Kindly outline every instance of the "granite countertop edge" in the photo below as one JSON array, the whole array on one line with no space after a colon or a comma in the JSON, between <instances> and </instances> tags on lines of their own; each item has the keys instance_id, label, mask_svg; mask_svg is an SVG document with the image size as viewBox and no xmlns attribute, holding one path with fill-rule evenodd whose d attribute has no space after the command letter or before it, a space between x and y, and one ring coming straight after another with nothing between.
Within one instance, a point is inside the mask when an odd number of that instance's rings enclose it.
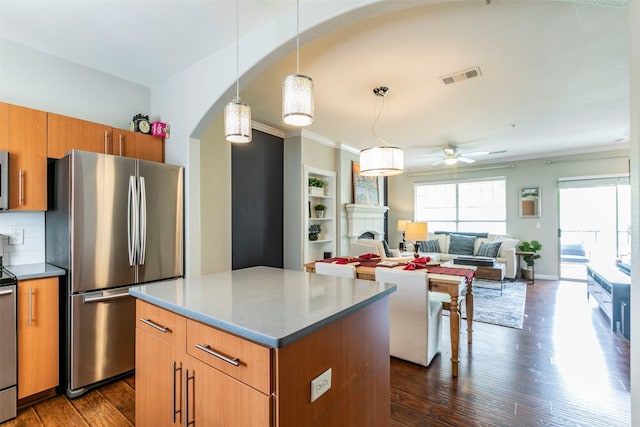
<instances>
[{"instance_id":1,"label":"granite countertop edge","mask_svg":"<svg viewBox=\"0 0 640 427\"><path fill-rule=\"evenodd\" d=\"M320 329L334 321L346 316L395 292L397 288L394 284L367 299L354 304L344 309L305 327L300 328L294 332L282 337L276 337L258 332L254 330L210 316L201 313L178 304L170 303L163 299L145 293L139 292L135 287L129 288L129 294L142 300L166 309L189 318L266 346L274 348L281 348Z\"/></svg>"},{"instance_id":2,"label":"granite countertop edge","mask_svg":"<svg viewBox=\"0 0 640 427\"><path fill-rule=\"evenodd\" d=\"M5 268L16 276L17 280L24 280L42 278L61 276L66 274L65 270L47 263L32 263L30 264L6 265Z\"/></svg>"}]
</instances>

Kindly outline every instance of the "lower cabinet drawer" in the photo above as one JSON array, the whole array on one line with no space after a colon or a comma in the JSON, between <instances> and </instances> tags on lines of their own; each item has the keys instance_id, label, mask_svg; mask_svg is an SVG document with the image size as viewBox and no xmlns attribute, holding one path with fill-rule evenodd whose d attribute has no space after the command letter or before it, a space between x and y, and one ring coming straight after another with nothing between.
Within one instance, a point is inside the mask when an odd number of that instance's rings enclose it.
<instances>
[{"instance_id":1,"label":"lower cabinet drawer","mask_svg":"<svg viewBox=\"0 0 640 427\"><path fill-rule=\"evenodd\" d=\"M193 357L268 395L272 393L271 370L272 350L268 348L187 318L187 353Z\"/></svg>"},{"instance_id":2,"label":"lower cabinet drawer","mask_svg":"<svg viewBox=\"0 0 640 427\"><path fill-rule=\"evenodd\" d=\"M181 316L159 307L145 302L138 299L136 302L136 328L143 330L155 337L170 344L178 344L175 341L179 335L178 331L184 331L184 325L185 319Z\"/></svg>"}]
</instances>

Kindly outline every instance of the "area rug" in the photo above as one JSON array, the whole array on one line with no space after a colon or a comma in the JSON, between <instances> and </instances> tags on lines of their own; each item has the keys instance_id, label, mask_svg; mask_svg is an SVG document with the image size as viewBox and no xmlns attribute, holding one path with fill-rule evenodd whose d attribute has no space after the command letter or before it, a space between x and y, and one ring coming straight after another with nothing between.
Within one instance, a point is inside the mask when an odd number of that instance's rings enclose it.
<instances>
[{"instance_id":1,"label":"area rug","mask_svg":"<svg viewBox=\"0 0 640 427\"><path fill-rule=\"evenodd\" d=\"M493 324L513 328L522 329L523 323L527 284L520 282L515 282L505 281L502 296L500 292L500 284L495 281L476 279L474 283L473 291L474 295L474 321ZM466 313L465 300L463 297L459 299L461 308L462 317L466 319Z\"/></svg>"}]
</instances>

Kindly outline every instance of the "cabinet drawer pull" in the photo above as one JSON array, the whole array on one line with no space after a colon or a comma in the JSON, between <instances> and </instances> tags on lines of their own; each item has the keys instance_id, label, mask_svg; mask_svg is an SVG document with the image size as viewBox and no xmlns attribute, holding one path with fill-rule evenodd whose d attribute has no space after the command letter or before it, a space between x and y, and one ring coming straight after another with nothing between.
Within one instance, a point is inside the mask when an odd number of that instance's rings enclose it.
<instances>
[{"instance_id":1,"label":"cabinet drawer pull","mask_svg":"<svg viewBox=\"0 0 640 427\"><path fill-rule=\"evenodd\" d=\"M184 389L185 401L185 422L187 427L191 425L195 425L195 419L190 421L189 418L189 382L192 381L194 382L194 392L195 390L195 374L189 376L189 370L187 369L185 373Z\"/></svg>"},{"instance_id":2,"label":"cabinet drawer pull","mask_svg":"<svg viewBox=\"0 0 640 427\"><path fill-rule=\"evenodd\" d=\"M24 174L23 170L19 170L19 180L18 185L19 189L18 194L18 205L21 206L24 204L24 195L23 186Z\"/></svg>"},{"instance_id":3,"label":"cabinet drawer pull","mask_svg":"<svg viewBox=\"0 0 640 427\"><path fill-rule=\"evenodd\" d=\"M145 324L154 328L164 333L170 332L170 328L164 327L154 322L150 319L148 319L140 318L139 320Z\"/></svg>"},{"instance_id":4,"label":"cabinet drawer pull","mask_svg":"<svg viewBox=\"0 0 640 427\"><path fill-rule=\"evenodd\" d=\"M183 409L176 409L176 372L182 372L182 364L177 368L177 364L174 360L172 363L173 374L172 385L172 421L174 425L176 422L176 414L181 413Z\"/></svg>"},{"instance_id":5,"label":"cabinet drawer pull","mask_svg":"<svg viewBox=\"0 0 640 427\"><path fill-rule=\"evenodd\" d=\"M33 320L33 288L28 288L28 326L32 326Z\"/></svg>"},{"instance_id":6,"label":"cabinet drawer pull","mask_svg":"<svg viewBox=\"0 0 640 427\"><path fill-rule=\"evenodd\" d=\"M222 360L235 366L239 366L240 362L239 358L234 358L232 359L221 354L211 349L212 348L208 345L204 345L196 344L195 347L207 353Z\"/></svg>"}]
</instances>

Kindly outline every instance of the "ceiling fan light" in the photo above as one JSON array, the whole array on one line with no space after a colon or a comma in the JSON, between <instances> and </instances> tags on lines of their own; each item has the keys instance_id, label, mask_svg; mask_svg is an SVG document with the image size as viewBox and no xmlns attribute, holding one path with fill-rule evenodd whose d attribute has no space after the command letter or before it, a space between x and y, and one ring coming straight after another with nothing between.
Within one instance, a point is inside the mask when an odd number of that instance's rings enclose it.
<instances>
[{"instance_id":1,"label":"ceiling fan light","mask_svg":"<svg viewBox=\"0 0 640 427\"><path fill-rule=\"evenodd\" d=\"M448 165L455 165L457 163L458 159L454 157L447 157L444 161L445 164Z\"/></svg>"},{"instance_id":2,"label":"ceiling fan light","mask_svg":"<svg viewBox=\"0 0 640 427\"><path fill-rule=\"evenodd\" d=\"M233 101L228 103L224 109L224 119L225 139L230 142L235 143L246 143L251 142L252 138L251 119L251 107L243 103L242 104L238 98Z\"/></svg>"},{"instance_id":3,"label":"ceiling fan light","mask_svg":"<svg viewBox=\"0 0 640 427\"><path fill-rule=\"evenodd\" d=\"M282 92L282 98L283 102L282 107L282 117L285 124L301 127L313 124L314 113L313 80L308 76L297 74L287 76L283 79Z\"/></svg>"},{"instance_id":4,"label":"ceiling fan light","mask_svg":"<svg viewBox=\"0 0 640 427\"><path fill-rule=\"evenodd\" d=\"M363 176L392 176L404 173L404 158L403 151L399 147L385 146L367 148L360 151L360 174Z\"/></svg>"}]
</instances>

